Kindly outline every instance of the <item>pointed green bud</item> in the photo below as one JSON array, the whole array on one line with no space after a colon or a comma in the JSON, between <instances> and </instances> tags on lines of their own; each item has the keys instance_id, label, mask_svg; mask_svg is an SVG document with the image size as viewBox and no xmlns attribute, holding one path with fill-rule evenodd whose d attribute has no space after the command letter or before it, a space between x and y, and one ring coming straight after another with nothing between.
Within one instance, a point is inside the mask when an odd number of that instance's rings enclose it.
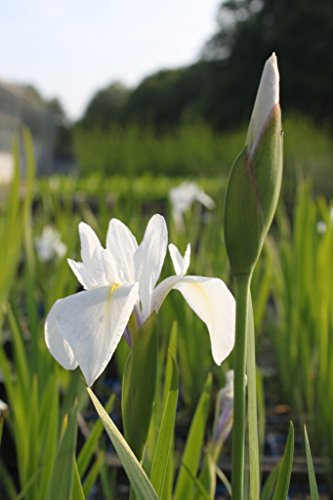
<instances>
[{"instance_id":1,"label":"pointed green bud","mask_svg":"<svg viewBox=\"0 0 333 500\"><path fill-rule=\"evenodd\" d=\"M227 187L225 207L225 240L233 275L249 275L252 271L260 254L264 241L272 221L276 208L280 191L282 175L282 143L281 114L279 102L279 75L275 53L266 61L253 110L247 135L245 147L236 160L231 170Z\"/></svg>"}]
</instances>

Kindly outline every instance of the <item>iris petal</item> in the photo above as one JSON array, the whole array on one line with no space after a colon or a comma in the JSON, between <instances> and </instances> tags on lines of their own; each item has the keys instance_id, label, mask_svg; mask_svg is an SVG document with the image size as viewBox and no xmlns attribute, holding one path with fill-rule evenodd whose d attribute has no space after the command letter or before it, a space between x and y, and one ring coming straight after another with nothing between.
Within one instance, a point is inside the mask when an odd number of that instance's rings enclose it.
<instances>
[{"instance_id":1,"label":"iris petal","mask_svg":"<svg viewBox=\"0 0 333 500\"><path fill-rule=\"evenodd\" d=\"M185 275L188 269L190 264L190 260L191 250L190 244L187 245L185 253L183 258L182 256L178 249L175 245L171 243L168 248L169 248L169 251L175 271L177 275Z\"/></svg>"},{"instance_id":2,"label":"iris petal","mask_svg":"<svg viewBox=\"0 0 333 500\"><path fill-rule=\"evenodd\" d=\"M213 358L216 364L220 365L224 359L228 356L233 348L235 339L235 301L233 296L222 280L215 278L208 278L193 276L186 276L175 285L173 288L179 290L191 308L206 325L208 329L210 337Z\"/></svg>"},{"instance_id":3,"label":"iris petal","mask_svg":"<svg viewBox=\"0 0 333 500\"><path fill-rule=\"evenodd\" d=\"M130 286L121 286L112 293L112 287L107 286L88 291L84 291L57 301L50 311L46 321L45 331L46 343L51 353L63 367L73 369L79 365L88 385L92 385L99 375L103 372L110 360L123 334L138 297L138 283Z\"/></svg>"},{"instance_id":4,"label":"iris petal","mask_svg":"<svg viewBox=\"0 0 333 500\"><path fill-rule=\"evenodd\" d=\"M77 262L71 259L67 259L67 261L71 269L80 283L84 288L89 290L90 289L94 288L95 282L95 281L91 275L91 274L86 268L84 264L80 262Z\"/></svg>"},{"instance_id":5,"label":"iris petal","mask_svg":"<svg viewBox=\"0 0 333 500\"><path fill-rule=\"evenodd\" d=\"M134 256L134 261L136 273L136 279L139 283L139 291L142 307L142 316L146 317L151 310L151 299L154 287L160 275L165 258L166 253L168 236L166 224L164 218L160 215L156 214L149 220L143 239Z\"/></svg>"},{"instance_id":6,"label":"iris petal","mask_svg":"<svg viewBox=\"0 0 333 500\"><path fill-rule=\"evenodd\" d=\"M173 276L166 279L159 284L154 291L152 301L152 309L157 312L168 293L173 289L180 291L184 298L192 309L206 325L208 329L210 337L212 353L214 361L219 365L228 356L234 346L235 332L235 301L233 296L223 281L217 278L208 278L197 276Z\"/></svg>"},{"instance_id":7,"label":"iris petal","mask_svg":"<svg viewBox=\"0 0 333 500\"><path fill-rule=\"evenodd\" d=\"M54 317L61 308L61 302L66 299L60 299L55 303L50 312L46 321L45 326L45 341L48 348L52 355L65 369L70 370L74 370L78 365L74 355L73 351L68 343L62 335L58 331L54 324Z\"/></svg>"},{"instance_id":8,"label":"iris petal","mask_svg":"<svg viewBox=\"0 0 333 500\"><path fill-rule=\"evenodd\" d=\"M96 234L93 230L87 223L81 222L79 225L79 232L81 244L81 255L82 261L86 266L90 265L92 257L94 253L96 248L101 248L101 244Z\"/></svg>"},{"instance_id":9,"label":"iris petal","mask_svg":"<svg viewBox=\"0 0 333 500\"><path fill-rule=\"evenodd\" d=\"M124 275L123 277L124 281L133 283L135 280L134 261L133 260L134 254L138 246L134 236L127 226L117 219L111 219L108 229L106 241L106 247L111 253L119 268L123 271Z\"/></svg>"}]
</instances>

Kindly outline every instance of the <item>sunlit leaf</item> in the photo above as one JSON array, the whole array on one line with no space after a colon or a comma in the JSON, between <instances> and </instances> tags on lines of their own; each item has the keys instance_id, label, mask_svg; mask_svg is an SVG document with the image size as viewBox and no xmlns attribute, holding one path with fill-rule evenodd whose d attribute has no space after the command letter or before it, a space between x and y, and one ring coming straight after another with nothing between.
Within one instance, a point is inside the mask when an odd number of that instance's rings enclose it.
<instances>
[{"instance_id":1,"label":"sunlit leaf","mask_svg":"<svg viewBox=\"0 0 333 500\"><path fill-rule=\"evenodd\" d=\"M119 431L94 394L91 389L87 388L90 397L98 413L109 436L134 490L140 500L157 500L158 496L155 491L140 463L127 443Z\"/></svg>"}]
</instances>

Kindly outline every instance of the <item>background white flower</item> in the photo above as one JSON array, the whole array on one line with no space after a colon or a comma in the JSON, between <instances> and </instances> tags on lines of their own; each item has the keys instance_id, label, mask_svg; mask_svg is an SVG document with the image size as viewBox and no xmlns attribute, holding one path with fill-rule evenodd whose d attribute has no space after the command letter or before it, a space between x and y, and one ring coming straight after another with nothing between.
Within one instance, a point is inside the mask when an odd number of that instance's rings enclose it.
<instances>
[{"instance_id":1,"label":"background white flower","mask_svg":"<svg viewBox=\"0 0 333 500\"><path fill-rule=\"evenodd\" d=\"M35 244L38 257L41 262L46 262L51 260L56 256L60 258L64 256L67 252L67 248L65 244L61 241L60 235L57 230L52 227L48 225L44 227L41 235L35 239Z\"/></svg>"},{"instance_id":2,"label":"background white flower","mask_svg":"<svg viewBox=\"0 0 333 500\"><path fill-rule=\"evenodd\" d=\"M171 204L173 217L175 221L177 227L180 231L182 229L184 224L183 217L184 212L190 208L195 201L199 202L204 206L209 209L213 209L215 207L215 203L211 197L198 187L196 183L192 182L185 182L180 185L171 189L169 193L169 197Z\"/></svg>"}]
</instances>

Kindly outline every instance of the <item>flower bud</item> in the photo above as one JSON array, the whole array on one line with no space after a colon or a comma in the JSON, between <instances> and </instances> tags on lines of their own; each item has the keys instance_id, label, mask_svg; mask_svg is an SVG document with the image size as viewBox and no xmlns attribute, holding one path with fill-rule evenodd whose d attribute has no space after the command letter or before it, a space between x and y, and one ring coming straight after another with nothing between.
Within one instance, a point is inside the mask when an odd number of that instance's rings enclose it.
<instances>
[{"instance_id":1,"label":"flower bud","mask_svg":"<svg viewBox=\"0 0 333 500\"><path fill-rule=\"evenodd\" d=\"M232 428L233 420L234 385L234 374L233 370L229 370L226 374L226 383L224 388L220 389L217 395L213 428L213 437L212 441L216 448L220 449L226 440L230 433Z\"/></svg>"},{"instance_id":2,"label":"flower bud","mask_svg":"<svg viewBox=\"0 0 333 500\"><path fill-rule=\"evenodd\" d=\"M252 271L260 254L264 241L272 221L277 204L280 191L282 175L282 145L281 114L279 102L279 75L275 53L266 61L251 118L246 140L246 145L234 163L229 177L226 195L225 210L225 240L233 275L249 275Z\"/></svg>"}]
</instances>

